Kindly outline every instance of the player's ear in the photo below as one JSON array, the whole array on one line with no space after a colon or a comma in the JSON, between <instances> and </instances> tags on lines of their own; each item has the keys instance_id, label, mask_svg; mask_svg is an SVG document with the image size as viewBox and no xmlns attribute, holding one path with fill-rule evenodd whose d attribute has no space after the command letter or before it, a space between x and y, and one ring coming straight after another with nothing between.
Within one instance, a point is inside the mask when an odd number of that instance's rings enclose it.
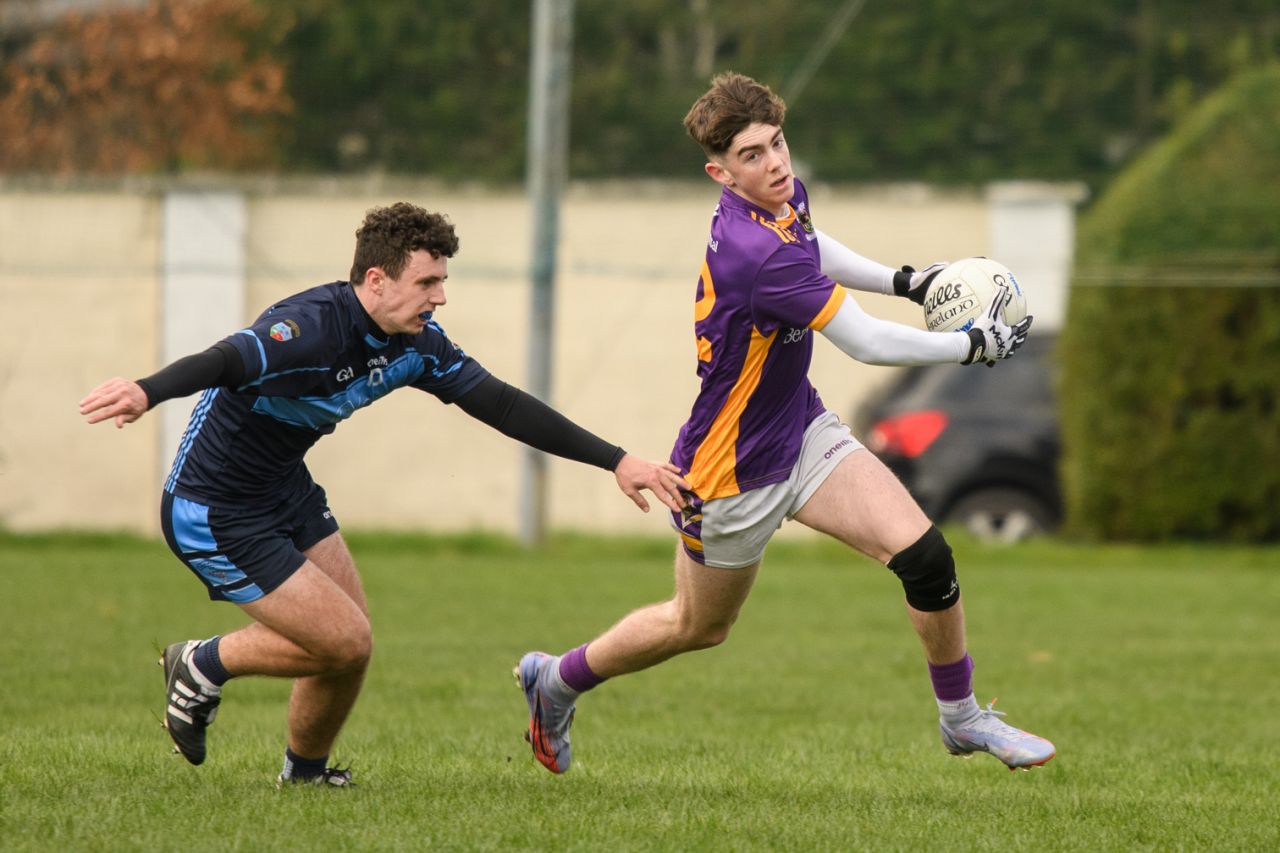
<instances>
[{"instance_id":1,"label":"player's ear","mask_svg":"<svg viewBox=\"0 0 1280 853\"><path fill-rule=\"evenodd\" d=\"M722 164L715 160L710 160L704 166L705 172L715 181L726 187L731 187L734 183L732 177L726 168Z\"/></svg>"},{"instance_id":2,"label":"player's ear","mask_svg":"<svg viewBox=\"0 0 1280 853\"><path fill-rule=\"evenodd\" d=\"M381 267L371 266L366 271L364 277L364 284L374 292L379 294L382 292L385 280L385 272Z\"/></svg>"}]
</instances>

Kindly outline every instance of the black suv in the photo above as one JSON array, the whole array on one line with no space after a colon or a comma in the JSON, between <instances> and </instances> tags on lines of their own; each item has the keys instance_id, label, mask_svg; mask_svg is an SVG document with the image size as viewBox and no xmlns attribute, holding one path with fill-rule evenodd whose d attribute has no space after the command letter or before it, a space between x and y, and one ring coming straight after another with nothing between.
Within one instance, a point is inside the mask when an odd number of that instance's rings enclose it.
<instances>
[{"instance_id":1,"label":"black suv","mask_svg":"<svg viewBox=\"0 0 1280 853\"><path fill-rule=\"evenodd\" d=\"M1062 502L1057 469L1060 445L1049 362L1057 337L1033 333L1012 357L991 368L936 365L907 368L888 388L863 405L853 419L855 434L895 472L934 521L960 523L980 538L1013 541L1054 529L1062 519Z\"/></svg>"}]
</instances>

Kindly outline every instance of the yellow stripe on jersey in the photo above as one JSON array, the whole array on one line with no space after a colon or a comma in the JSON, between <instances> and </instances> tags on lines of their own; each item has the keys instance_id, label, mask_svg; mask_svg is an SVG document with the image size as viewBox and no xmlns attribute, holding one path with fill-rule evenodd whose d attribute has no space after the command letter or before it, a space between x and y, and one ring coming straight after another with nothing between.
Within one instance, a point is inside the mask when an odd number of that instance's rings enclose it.
<instances>
[{"instance_id":1,"label":"yellow stripe on jersey","mask_svg":"<svg viewBox=\"0 0 1280 853\"><path fill-rule=\"evenodd\" d=\"M754 327L747 354L738 378L695 454L686 478L695 493L705 501L738 494L740 491L736 477L736 448L740 419L761 378L763 365L771 346L777 335L777 329L765 337Z\"/></svg>"},{"instance_id":2,"label":"yellow stripe on jersey","mask_svg":"<svg viewBox=\"0 0 1280 853\"><path fill-rule=\"evenodd\" d=\"M772 231L785 243L796 242L796 237L788 230L779 226L777 222L765 219L759 216L755 211L751 211L750 214L753 220Z\"/></svg>"},{"instance_id":3,"label":"yellow stripe on jersey","mask_svg":"<svg viewBox=\"0 0 1280 853\"><path fill-rule=\"evenodd\" d=\"M715 290L708 264L704 258L700 276L702 287L702 296L695 301L694 323L704 320L710 313L715 304L716 298Z\"/></svg>"},{"instance_id":4,"label":"yellow stripe on jersey","mask_svg":"<svg viewBox=\"0 0 1280 853\"><path fill-rule=\"evenodd\" d=\"M836 283L827 302L809 324L809 328L820 332L834 316L843 304L846 296L844 288Z\"/></svg>"},{"instance_id":5,"label":"yellow stripe on jersey","mask_svg":"<svg viewBox=\"0 0 1280 853\"><path fill-rule=\"evenodd\" d=\"M702 286L702 294L695 302L694 320L695 324L708 316L714 307L716 299L716 294L708 263L704 260L701 271L700 278ZM708 338L702 336L697 338L698 361L709 362L712 357L712 344Z\"/></svg>"}]
</instances>

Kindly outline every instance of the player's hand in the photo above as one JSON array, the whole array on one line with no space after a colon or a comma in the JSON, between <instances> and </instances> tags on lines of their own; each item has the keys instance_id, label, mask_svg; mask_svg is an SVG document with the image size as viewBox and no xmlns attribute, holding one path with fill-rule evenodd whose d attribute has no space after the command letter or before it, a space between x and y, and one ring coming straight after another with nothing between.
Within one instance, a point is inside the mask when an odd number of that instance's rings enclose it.
<instances>
[{"instance_id":1,"label":"player's hand","mask_svg":"<svg viewBox=\"0 0 1280 853\"><path fill-rule=\"evenodd\" d=\"M688 488L688 484L680 475L680 469L672 463L654 463L627 453L614 470L615 478L620 489L644 512L649 512L649 504L641 493L641 489L647 489L668 508L677 512L684 508L685 502L680 493L681 488Z\"/></svg>"},{"instance_id":2,"label":"player's hand","mask_svg":"<svg viewBox=\"0 0 1280 853\"><path fill-rule=\"evenodd\" d=\"M926 298L928 289L938 274L944 270L948 264L944 262L936 262L919 271L910 266L905 266L900 270L894 273L893 282L895 295L907 298L922 306Z\"/></svg>"},{"instance_id":3,"label":"player's hand","mask_svg":"<svg viewBox=\"0 0 1280 853\"><path fill-rule=\"evenodd\" d=\"M1030 314L1013 326L1006 324L1001 317L1001 310L1011 298L1007 286L1002 286L999 293L986 314L976 320L967 331L970 339L970 350L967 357L962 363L966 365L981 362L993 367L997 360L1007 358L1025 342L1033 319Z\"/></svg>"},{"instance_id":4,"label":"player's hand","mask_svg":"<svg viewBox=\"0 0 1280 853\"><path fill-rule=\"evenodd\" d=\"M79 414L87 416L88 423L93 424L113 418L118 429L137 420L148 410L148 401L145 391L135 382L117 377L101 384L79 402Z\"/></svg>"}]
</instances>

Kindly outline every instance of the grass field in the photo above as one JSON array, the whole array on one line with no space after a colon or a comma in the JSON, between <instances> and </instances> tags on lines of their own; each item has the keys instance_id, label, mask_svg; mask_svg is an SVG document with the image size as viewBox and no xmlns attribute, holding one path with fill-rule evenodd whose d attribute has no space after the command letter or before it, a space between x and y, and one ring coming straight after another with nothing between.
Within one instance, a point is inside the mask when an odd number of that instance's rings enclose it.
<instances>
[{"instance_id":1,"label":"grass field","mask_svg":"<svg viewBox=\"0 0 1280 853\"><path fill-rule=\"evenodd\" d=\"M373 609L377 648L367 686L335 757L356 767L355 790L277 790L287 683L255 678L230 683L210 738L210 761L196 769L171 754L158 721L162 695L156 648L177 639L210 635L242 624L235 607L211 603L160 543L121 537L0 535L0 848L5 850L548 849L603 850L1277 850L1280 841L1280 550L1219 547L1091 548L1048 543L989 550L955 535L980 700L997 696L1012 720L1056 741L1060 755L1043 769L1013 774L987 755L963 762L940 747L927 676L901 609L901 588L887 572L828 543L775 543L734 636L724 645L606 685L582 701L574 730L575 768L555 778L535 763L521 739L525 709L508 671L522 651L537 647L559 652L594 635L630 608L668 595L670 542L565 537L534 553L495 537L350 536Z\"/></svg>"}]
</instances>

